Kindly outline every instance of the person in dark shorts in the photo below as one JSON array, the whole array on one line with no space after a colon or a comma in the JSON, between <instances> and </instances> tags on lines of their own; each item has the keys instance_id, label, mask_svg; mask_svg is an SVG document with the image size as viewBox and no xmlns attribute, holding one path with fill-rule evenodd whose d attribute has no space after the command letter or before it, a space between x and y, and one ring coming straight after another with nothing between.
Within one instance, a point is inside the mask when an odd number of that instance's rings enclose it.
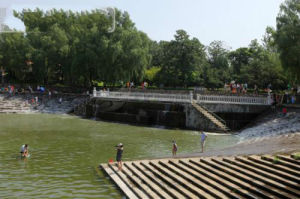
<instances>
[{"instance_id":1,"label":"person in dark shorts","mask_svg":"<svg viewBox=\"0 0 300 199\"><path fill-rule=\"evenodd\" d=\"M116 149L117 151L116 160L118 163L118 171L122 171L122 158L123 148L123 144L121 143L116 146L117 147Z\"/></svg>"}]
</instances>

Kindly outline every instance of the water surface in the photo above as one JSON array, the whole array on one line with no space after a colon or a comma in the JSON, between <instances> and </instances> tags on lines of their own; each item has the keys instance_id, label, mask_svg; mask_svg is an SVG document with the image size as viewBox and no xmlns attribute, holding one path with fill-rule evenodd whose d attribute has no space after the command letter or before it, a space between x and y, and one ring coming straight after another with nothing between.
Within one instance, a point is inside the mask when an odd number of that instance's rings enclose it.
<instances>
[{"instance_id":1,"label":"water surface","mask_svg":"<svg viewBox=\"0 0 300 199\"><path fill-rule=\"evenodd\" d=\"M124 148L123 160L132 160L150 158L171 156L172 140L175 139L178 145L178 154L188 154L195 153L200 151L200 137L199 132L194 131L170 130L155 128L140 127L122 124L101 122L65 115L31 114L26 115L16 114L0 114L0 198L122 198L122 194L118 190L103 173L97 173L96 168L100 163L106 162L110 159L115 159L115 151L114 146L122 141ZM206 150L219 149L237 142L237 138L233 136L209 135L206 145ZM27 159L20 159L19 154L20 145L28 143L31 157Z\"/></svg>"}]
</instances>

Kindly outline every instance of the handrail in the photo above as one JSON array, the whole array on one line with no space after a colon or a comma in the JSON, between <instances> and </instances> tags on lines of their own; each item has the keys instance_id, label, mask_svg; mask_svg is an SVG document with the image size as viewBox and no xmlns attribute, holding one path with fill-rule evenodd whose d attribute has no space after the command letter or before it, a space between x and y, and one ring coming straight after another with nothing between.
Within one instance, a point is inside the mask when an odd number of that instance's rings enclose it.
<instances>
[{"instance_id":1,"label":"handrail","mask_svg":"<svg viewBox=\"0 0 300 199\"><path fill-rule=\"evenodd\" d=\"M119 92L99 91L95 91L97 92L93 92L93 97L113 98L114 99L125 99L140 100L159 101L181 102L190 102L190 95L186 94L180 94L182 95L174 94L170 94L152 93L148 93L128 92Z\"/></svg>"},{"instance_id":2,"label":"handrail","mask_svg":"<svg viewBox=\"0 0 300 199\"><path fill-rule=\"evenodd\" d=\"M187 94L178 94L160 93L126 92L118 92L102 91L98 91L94 90L92 96L95 97L107 98L116 99L139 100L157 101L176 102L191 103L193 99L193 93ZM197 103L201 104L202 103L210 103L233 104L239 104L262 105L270 105L270 101L269 97L265 97L233 96L227 96L207 95L203 95L197 94Z\"/></svg>"},{"instance_id":3,"label":"handrail","mask_svg":"<svg viewBox=\"0 0 300 199\"><path fill-rule=\"evenodd\" d=\"M198 93L197 98L197 102L202 103L214 103L233 104L247 104L266 105L270 105L270 100L267 98L269 97L252 97L246 96L248 97L240 96L225 96L207 95L199 95Z\"/></svg>"}]
</instances>

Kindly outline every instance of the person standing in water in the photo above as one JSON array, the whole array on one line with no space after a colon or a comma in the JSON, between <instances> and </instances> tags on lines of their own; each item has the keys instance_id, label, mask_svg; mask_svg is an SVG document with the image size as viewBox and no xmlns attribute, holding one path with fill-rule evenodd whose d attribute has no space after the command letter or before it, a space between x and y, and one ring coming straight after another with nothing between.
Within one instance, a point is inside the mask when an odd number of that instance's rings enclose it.
<instances>
[{"instance_id":1,"label":"person standing in water","mask_svg":"<svg viewBox=\"0 0 300 199\"><path fill-rule=\"evenodd\" d=\"M123 144L121 143L116 146L117 147L116 151L117 150L116 160L118 163L118 171L122 171L122 158L123 148Z\"/></svg>"},{"instance_id":2,"label":"person standing in water","mask_svg":"<svg viewBox=\"0 0 300 199\"><path fill-rule=\"evenodd\" d=\"M175 140L172 141L173 144L172 149L172 154L174 158L176 155L177 150L178 148Z\"/></svg>"},{"instance_id":3,"label":"person standing in water","mask_svg":"<svg viewBox=\"0 0 300 199\"><path fill-rule=\"evenodd\" d=\"M207 135L203 132L201 132L201 153L205 152L204 151L205 139L206 141Z\"/></svg>"},{"instance_id":4,"label":"person standing in water","mask_svg":"<svg viewBox=\"0 0 300 199\"><path fill-rule=\"evenodd\" d=\"M23 146L22 144L21 151L20 152L22 157L28 157L29 154L28 149L28 144L24 144Z\"/></svg>"}]
</instances>

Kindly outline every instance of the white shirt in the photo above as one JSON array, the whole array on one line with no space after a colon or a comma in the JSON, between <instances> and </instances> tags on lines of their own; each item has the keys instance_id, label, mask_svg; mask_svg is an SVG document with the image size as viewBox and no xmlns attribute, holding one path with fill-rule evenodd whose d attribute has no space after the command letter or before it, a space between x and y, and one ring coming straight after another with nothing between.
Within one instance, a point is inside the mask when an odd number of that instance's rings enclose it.
<instances>
[{"instance_id":1,"label":"white shirt","mask_svg":"<svg viewBox=\"0 0 300 199\"><path fill-rule=\"evenodd\" d=\"M203 132L201 135L201 142L205 141L207 135Z\"/></svg>"}]
</instances>

